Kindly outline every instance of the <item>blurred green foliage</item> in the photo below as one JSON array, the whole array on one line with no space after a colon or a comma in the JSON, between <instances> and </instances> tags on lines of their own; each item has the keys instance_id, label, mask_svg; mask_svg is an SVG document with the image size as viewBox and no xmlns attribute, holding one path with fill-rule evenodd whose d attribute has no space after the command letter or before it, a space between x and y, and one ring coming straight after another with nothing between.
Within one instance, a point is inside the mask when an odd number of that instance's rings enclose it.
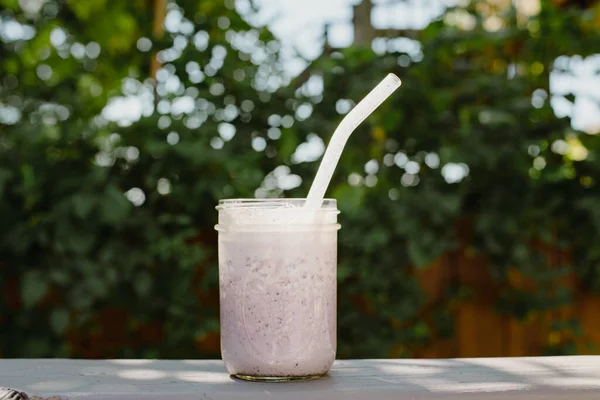
<instances>
[{"instance_id":1,"label":"blurred green foliage","mask_svg":"<svg viewBox=\"0 0 600 400\"><path fill-rule=\"evenodd\" d=\"M339 257L339 357L378 357L411 354L404 351L452 334L451 311L447 306L423 311L427 299L415 278L415 268L426 268L434 259L463 245L456 228L461 223L470 226L469 248L488 256L494 277L504 289L498 299L498 309L517 317L570 304L574 293L556 283L557 270L549 270L543 253L530 243L572 249L575 258L565 270L575 270L589 289L600 291L598 234L600 230L599 137L572 130L569 118L557 118L550 106L549 75L564 64L558 57L594 54L600 41L587 10L558 10L545 3L540 15L523 22L509 9L500 32L485 31L479 9L474 5L452 9L424 30L418 40L391 38L378 50L351 48L324 55L312 67L322 75L323 92L290 86L282 70L278 43L266 29L250 25L237 14L232 1L179 1L169 3L165 35L155 39L152 34L153 3L146 1L112 2L108 0L31 2L29 9L16 0L0 0L1 24L19 24L23 38L0 37L0 357L140 357L186 358L218 356L218 295L214 206L220 198L263 196L305 197L318 162L298 160L298 145L328 137L353 101L360 99L389 71L402 76L404 86L356 131L349 143L328 191L342 210ZM536 282L536 292L524 292L510 286L508 276L511 267ZM105 104L138 117L129 122L110 122ZM476 21L472 29L462 30L448 22L457 13ZM279 176L291 173L303 178L299 187L278 186ZM157 52L162 64L155 87L150 76L152 55ZM464 288L454 287L444 296L447 302L465 295ZM142 98L142 107L126 100L135 96Z\"/></svg>"}]
</instances>

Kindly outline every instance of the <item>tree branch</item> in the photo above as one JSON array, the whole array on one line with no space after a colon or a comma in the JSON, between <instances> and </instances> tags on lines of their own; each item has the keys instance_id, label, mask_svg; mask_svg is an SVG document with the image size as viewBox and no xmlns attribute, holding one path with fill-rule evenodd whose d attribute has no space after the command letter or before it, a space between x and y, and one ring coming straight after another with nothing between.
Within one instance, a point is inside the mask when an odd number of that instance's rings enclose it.
<instances>
[{"instance_id":1,"label":"tree branch","mask_svg":"<svg viewBox=\"0 0 600 400\"><path fill-rule=\"evenodd\" d=\"M164 21L166 13L167 0L154 0L153 11L153 16L152 35L155 40L159 39L163 36L164 32ZM160 67L160 64L157 58L157 51L154 51L152 57L151 65L150 70L150 77L154 80L156 80L156 75L157 71Z\"/></svg>"}]
</instances>

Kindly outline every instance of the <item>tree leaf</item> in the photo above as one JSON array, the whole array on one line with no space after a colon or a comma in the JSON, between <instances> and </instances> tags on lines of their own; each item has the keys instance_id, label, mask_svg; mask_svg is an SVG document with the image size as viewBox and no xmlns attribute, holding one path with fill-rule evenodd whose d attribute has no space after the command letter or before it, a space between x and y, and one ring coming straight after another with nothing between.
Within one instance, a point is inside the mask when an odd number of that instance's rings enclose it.
<instances>
[{"instance_id":1,"label":"tree leaf","mask_svg":"<svg viewBox=\"0 0 600 400\"><path fill-rule=\"evenodd\" d=\"M50 318L50 324L53 330L58 334L63 334L66 330L69 324L70 319L69 314L65 309L59 308L60 309L55 309L51 311Z\"/></svg>"},{"instance_id":2,"label":"tree leaf","mask_svg":"<svg viewBox=\"0 0 600 400\"><path fill-rule=\"evenodd\" d=\"M102 215L104 221L110 224L116 223L126 218L132 206L123 193L118 190L116 186L112 185L108 185L104 193L102 207Z\"/></svg>"},{"instance_id":3,"label":"tree leaf","mask_svg":"<svg viewBox=\"0 0 600 400\"><path fill-rule=\"evenodd\" d=\"M147 272L140 272L137 276L134 282L134 285L137 295L141 297L147 297L151 290L153 281L151 275Z\"/></svg>"},{"instance_id":4,"label":"tree leaf","mask_svg":"<svg viewBox=\"0 0 600 400\"><path fill-rule=\"evenodd\" d=\"M35 270L33 271L28 271L24 274L21 286L21 299L25 308L30 308L38 304L41 299L45 296L48 291L49 287L47 280L43 278L40 272Z\"/></svg>"}]
</instances>

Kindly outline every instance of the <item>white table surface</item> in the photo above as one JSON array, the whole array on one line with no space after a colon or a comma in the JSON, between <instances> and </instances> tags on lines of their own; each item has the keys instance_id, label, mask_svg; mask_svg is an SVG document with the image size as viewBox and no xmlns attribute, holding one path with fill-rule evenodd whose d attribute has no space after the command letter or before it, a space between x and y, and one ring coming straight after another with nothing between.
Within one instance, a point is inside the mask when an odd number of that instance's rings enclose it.
<instances>
[{"instance_id":1,"label":"white table surface","mask_svg":"<svg viewBox=\"0 0 600 400\"><path fill-rule=\"evenodd\" d=\"M336 362L329 375L319 380L289 383L264 383L236 381L230 378L220 360L75 360L53 359L0 359L0 386L22 390L30 396L36 395L44 397L58 396L62 399L108 400L113 399L137 400L144 399L205 400L252 399L328 400L343 399L407 399L537 399L600 400L600 356L573 356L569 357L452 359L425 360L419 359L344 360Z\"/></svg>"}]
</instances>

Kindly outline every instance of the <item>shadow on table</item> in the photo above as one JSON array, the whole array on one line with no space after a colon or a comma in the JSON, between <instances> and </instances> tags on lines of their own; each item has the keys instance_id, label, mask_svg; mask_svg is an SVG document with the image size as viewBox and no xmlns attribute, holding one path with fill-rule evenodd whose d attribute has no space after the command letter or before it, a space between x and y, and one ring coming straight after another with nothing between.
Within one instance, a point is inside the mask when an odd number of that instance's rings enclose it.
<instances>
[{"instance_id":1,"label":"shadow on table","mask_svg":"<svg viewBox=\"0 0 600 400\"><path fill-rule=\"evenodd\" d=\"M568 358L552 357L540 358L497 358L406 360L365 360L365 367L372 371L364 371L365 379L373 379L381 382L422 391L447 393L445 394L477 392L494 393L512 391L543 393L547 391L568 390L600 390L600 374L597 358L587 357Z\"/></svg>"}]
</instances>

